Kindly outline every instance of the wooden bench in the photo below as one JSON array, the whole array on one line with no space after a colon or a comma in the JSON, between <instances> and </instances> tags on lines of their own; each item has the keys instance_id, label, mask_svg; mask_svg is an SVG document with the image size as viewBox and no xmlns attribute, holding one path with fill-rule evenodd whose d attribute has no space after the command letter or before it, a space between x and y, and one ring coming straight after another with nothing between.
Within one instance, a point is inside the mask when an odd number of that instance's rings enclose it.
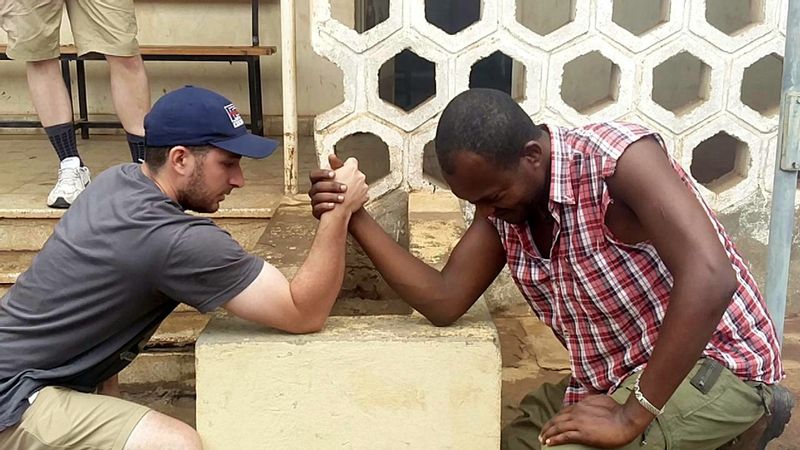
<instances>
[{"instance_id":1,"label":"wooden bench","mask_svg":"<svg viewBox=\"0 0 800 450\"><path fill-rule=\"evenodd\" d=\"M140 53L144 61L230 62L242 62L247 63L250 112L251 119L248 125L252 132L260 135L264 134L263 117L263 103L261 85L260 57L272 55L276 52L276 46L259 46L259 23L258 0L251 0L252 38L252 46L201 46L179 45L140 45ZM60 59L63 78L72 100L72 83L69 64L74 61L76 65L79 119L75 123L76 129L81 129L81 138L88 139L90 128L121 128L121 123L90 120L88 113L85 61L105 59L103 54L94 53L78 56L76 48L70 44L60 47ZM24 120L0 121L0 128L36 128L41 126L40 121ZM0 60L7 60L6 45L0 45ZM190 84L190 79L185 80Z\"/></svg>"}]
</instances>

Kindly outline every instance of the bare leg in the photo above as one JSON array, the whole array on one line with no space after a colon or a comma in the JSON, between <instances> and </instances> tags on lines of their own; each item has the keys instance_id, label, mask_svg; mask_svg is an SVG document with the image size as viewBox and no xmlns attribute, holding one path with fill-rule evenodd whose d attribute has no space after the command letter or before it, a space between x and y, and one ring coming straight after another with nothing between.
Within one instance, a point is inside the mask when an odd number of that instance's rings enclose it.
<instances>
[{"instance_id":1,"label":"bare leg","mask_svg":"<svg viewBox=\"0 0 800 450\"><path fill-rule=\"evenodd\" d=\"M105 55L109 65L112 99L116 113L125 130L132 135L144 136L143 120L151 105L149 86L143 62L140 56L124 57Z\"/></svg>"},{"instance_id":2,"label":"bare leg","mask_svg":"<svg viewBox=\"0 0 800 450\"><path fill-rule=\"evenodd\" d=\"M147 450L156 448L164 450L202 450L202 445L200 437L192 427L178 420L154 411L149 411L138 423L129 437L123 450Z\"/></svg>"},{"instance_id":3,"label":"bare leg","mask_svg":"<svg viewBox=\"0 0 800 450\"><path fill-rule=\"evenodd\" d=\"M59 60L55 59L35 62L28 62L26 66L29 91L35 108L44 127L67 123L71 123L73 119L73 112L69 96L62 77Z\"/></svg>"}]
</instances>

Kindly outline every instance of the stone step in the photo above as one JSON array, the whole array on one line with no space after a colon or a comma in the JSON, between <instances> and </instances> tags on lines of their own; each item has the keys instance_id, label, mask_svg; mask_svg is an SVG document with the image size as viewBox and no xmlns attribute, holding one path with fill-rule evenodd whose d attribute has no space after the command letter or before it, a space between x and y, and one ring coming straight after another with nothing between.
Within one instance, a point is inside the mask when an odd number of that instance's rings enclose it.
<instances>
[{"instance_id":1,"label":"stone step","mask_svg":"<svg viewBox=\"0 0 800 450\"><path fill-rule=\"evenodd\" d=\"M165 350L152 350L141 353L129 366L119 373L119 381L124 390L143 390L158 387L169 389L176 389L184 391L193 391L195 386L195 368L194 345L177 349Z\"/></svg>"},{"instance_id":2,"label":"stone step","mask_svg":"<svg viewBox=\"0 0 800 450\"><path fill-rule=\"evenodd\" d=\"M36 254L36 251L0 251L0 286L8 288L16 282L17 277L29 267Z\"/></svg>"}]
</instances>

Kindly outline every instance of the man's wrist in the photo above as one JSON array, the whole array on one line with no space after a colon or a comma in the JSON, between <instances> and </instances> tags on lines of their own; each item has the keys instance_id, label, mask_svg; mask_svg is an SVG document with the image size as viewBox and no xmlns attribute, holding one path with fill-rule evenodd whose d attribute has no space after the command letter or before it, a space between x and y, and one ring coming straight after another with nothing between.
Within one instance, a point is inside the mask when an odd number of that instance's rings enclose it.
<instances>
[{"instance_id":1,"label":"man's wrist","mask_svg":"<svg viewBox=\"0 0 800 450\"><path fill-rule=\"evenodd\" d=\"M359 221L364 219L363 218L368 214L363 206L351 214L349 223L348 227L351 232L354 226L358 225Z\"/></svg>"},{"instance_id":2,"label":"man's wrist","mask_svg":"<svg viewBox=\"0 0 800 450\"><path fill-rule=\"evenodd\" d=\"M342 205L336 205L333 209L322 214L320 218L322 222L327 216L328 220L338 221L349 221L352 215L351 211L346 206Z\"/></svg>"},{"instance_id":3,"label":"man's wrist","mask_svg":"<svg viewBox=\"0 0 800 450\"><path fill-rule=\"evenodd\" d=\"M646 429L649 424L657 417L649 411L639 403L639 402L635 397L633 392L631 392L630 396L623 406L623 413L627 420L638 430L642 432Z\"/></svg>"}]
</instances>

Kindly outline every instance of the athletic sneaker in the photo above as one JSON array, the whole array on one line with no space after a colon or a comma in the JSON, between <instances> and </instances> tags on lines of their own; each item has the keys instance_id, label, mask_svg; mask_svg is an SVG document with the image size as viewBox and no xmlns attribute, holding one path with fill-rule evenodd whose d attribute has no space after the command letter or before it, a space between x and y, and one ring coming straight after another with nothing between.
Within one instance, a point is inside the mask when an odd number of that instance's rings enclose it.
<instances>
[{"instance_id":1,"label":"athletic sneaker","mask_svg":"<svg viewBox=\"0 0 800 450\"><path fill-rule=\"evenodd\" d=\"M58 172L58 179L56 184L49 194L47 200L47 205L52 208L59 208L64 209L69 207L90 182L90 173L88 168L84 166L76 168L60 168Z\"/></svg>"}]
</instances>

